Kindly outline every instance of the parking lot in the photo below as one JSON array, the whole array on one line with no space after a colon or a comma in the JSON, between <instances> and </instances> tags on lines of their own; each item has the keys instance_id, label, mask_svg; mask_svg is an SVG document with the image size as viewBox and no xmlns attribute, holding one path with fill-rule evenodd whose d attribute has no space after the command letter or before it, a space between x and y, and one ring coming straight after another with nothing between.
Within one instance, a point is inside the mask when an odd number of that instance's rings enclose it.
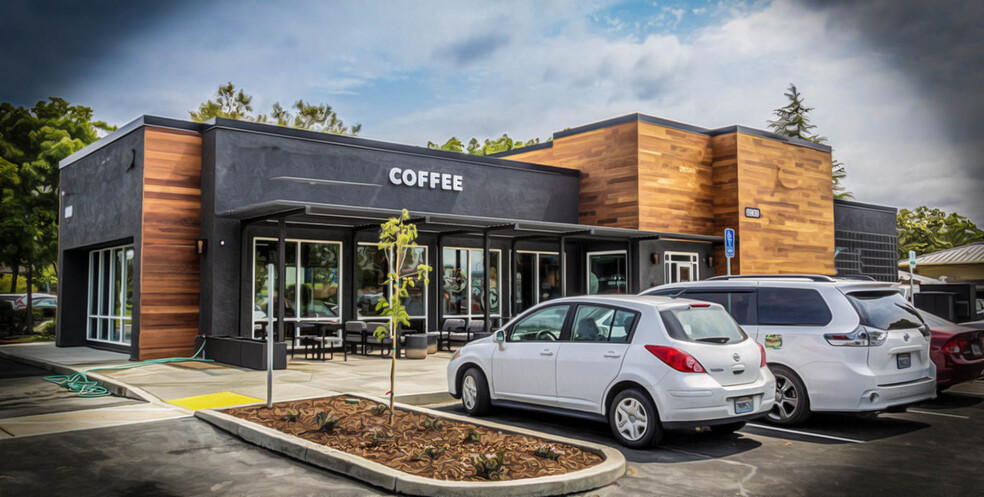
<instances>
[{"instance_id":1,"label":"parking lot","mask_svg":"<svg viewBox=\"0 0 984 497\"><path fill-rule=\"evenodd\" d=\"M983 484L984 449L984 380L958 386L935 400L899 414L885 414L867 420L848 415L816 415L796 430L781 430L754 422L730 437L695 431L668 434L660 447L646 451L622 449L628 461L628 473L615 484L586 494L602 496L624 495L713 496L760 495L980 495ZM146 404L118 398L77 399L40 380L43 371L0 360L0 375L5 395L0 401L0 421L55 414L100 420L94 427L77 426L51 433L0 438L0 495L61 495L84 496L123 495L381 495L381 491L357 481L283 457L229 435L187 415L142 420L108 418L105 413L149 408ZM490 417L495 421L616 446L605 424L499 408ZM459 404L445 404L436 408L460 413Z\"/></svg>"}]
</instances>

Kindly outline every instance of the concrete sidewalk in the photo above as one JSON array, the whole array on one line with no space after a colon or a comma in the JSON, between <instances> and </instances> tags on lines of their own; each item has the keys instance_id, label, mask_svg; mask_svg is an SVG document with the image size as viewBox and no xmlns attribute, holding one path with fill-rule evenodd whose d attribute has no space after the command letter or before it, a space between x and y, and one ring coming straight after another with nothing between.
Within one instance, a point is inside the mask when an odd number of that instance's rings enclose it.
<instances>
[{"instance_id":1,"label":"concrete sidewalk","mask_svg":"<svg viewBox=\"0 0 984 497\"><path fill-rule=\"evenodd\" d=\"M231 393L259 399L266 399L266 372L231 366L219 363L186 362L169 364L157 364L122 370L104 370L97 373L164 401L212 394ZM336 354L332 361L289 360L288 369L274 372L274 401L313 397L345 392L361 393L382 397L389 391L390 358L351 356L344 362L341 354ZM451 400L447 394L446 368L451 356L446 351L419 360L401 359L397 361L396 384L397 401L412 404L428 404ZM68 367L75 370L130 364L126 355L81 347L58 348L51 342L0 346L0 355L37 365L45 364L55 369Z\"/></svg>"}]
</instances>

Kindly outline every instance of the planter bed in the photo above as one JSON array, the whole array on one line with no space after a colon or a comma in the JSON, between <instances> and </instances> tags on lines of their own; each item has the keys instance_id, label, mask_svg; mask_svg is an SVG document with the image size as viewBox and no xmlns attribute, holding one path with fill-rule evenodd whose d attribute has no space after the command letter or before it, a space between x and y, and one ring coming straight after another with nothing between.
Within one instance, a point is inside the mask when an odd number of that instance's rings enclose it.
<instances>
[{"instance_id":1,"label":"planter bed","mask_svg":"<svg viewBox=\"0 0 984 497\"><path fill-rule=\"evenodd\" d=\"M352 395L338 396L276 403L270 410L264 405L251 405L216 411L198 411L199 417L259 445L397 492L421 495L553 495L587 490L609 484L624 473L624 459L618 451L606 447L420 408L397 404L393 427L389 426L388 406L375 399Z\"/></svg>"},{"instance_id":2,"label":"planter bed","mask_svg":"<svg viewBox=\"0 0 984 497\"><path fill-rule=\"evenodd\" d=\"M562 474L590 467L604 461L599 455L565 444L546 441L530 436L507 433L480 426L397 409L392 430L388 424L388 406L370 400L344 396L276 403L271 410L263 406L242 407L226 410L227 414L382 464L405 473L440 480L471 481L505 480ZM486 477L477 475L472 458L487 455L495 456L501 452L504 457L502 470L493 472ZM318 430L318 415L338 418L337 426L332 431ZM534 451L541 447L555 456L556 460L535 455ZM357 403L346 403L347 398L357 399Z\"/></svg>"}]
</instances>

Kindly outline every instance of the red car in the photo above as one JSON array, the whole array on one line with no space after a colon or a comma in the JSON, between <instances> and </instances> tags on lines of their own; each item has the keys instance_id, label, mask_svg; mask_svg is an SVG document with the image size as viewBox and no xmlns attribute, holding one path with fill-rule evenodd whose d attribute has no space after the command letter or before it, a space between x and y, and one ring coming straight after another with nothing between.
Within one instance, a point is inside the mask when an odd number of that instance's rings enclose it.
<instances>
[{"instance_id":1,"label":"red car","mask_svg":"<svg viewBox=\"0 0 984 497\"><path fill-rule=\"evenodd\" d=\"M976 379L984 375L984 330L959 325L927 312L919 311L924 321L931 328L931 339L930 356L937 368L937 390L941 391L956 384Z\"/></svg>"}]
</instances>

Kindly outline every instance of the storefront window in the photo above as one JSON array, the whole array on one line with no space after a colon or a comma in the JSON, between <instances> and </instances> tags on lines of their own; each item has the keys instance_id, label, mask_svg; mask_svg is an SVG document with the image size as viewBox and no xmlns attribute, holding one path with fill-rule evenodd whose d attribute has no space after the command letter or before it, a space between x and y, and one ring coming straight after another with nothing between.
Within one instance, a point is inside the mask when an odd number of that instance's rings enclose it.
<instances>
[{"instance_id":1,"label":"storefront window","mask_svg":"<svg viewBox=\"0 0 984 497\"><path fill-rule=\"evenodd\" d=\"M341 243L333 242L288 240L285 244L286 293L285 304L285 321L338 321L340 314L341 296ZM263 325L268 319L268 305L272 304L276 313L279 284L276 273L278 240L254 239L253 276L253 306L252 313L254 337L259 337ZM272 302L268 292L269 264L273 265L274 289Z\"/></svg>"},{"instance_id":2,"label":"storefront window","mask_svg":"<svg viewBox=\"0 0 984 497\"><path fill-rule=\"evenodd\" d=\"M358 286L357 297L357 306L360 317L377 317L381 314L375 308L380 298L389 298L389 289L386 282L389 271L389 262L382 251L374 244L363 244L357 248L358 267L357 282ZM426 286L421 282L415 282L414 286L407 289L408 296L402 301L410 318L426 318ZM415 275L418 264L427 264L427 247L409 247L404 255L400 275L405 276Z\"/></svg>"},{"instance_id":3,"label":"storefront window","mask_svg":"<svg viewBox=\"0 0 984 497\"><path fill-rule=\"evenodd\" d=\"M699 280L698 267L698 254L694 253L688 253L668 252L664 254L665 283L672 283L694 281Z\"/></svg>"},{"instance_id":4,"label":"storefront window","mask_svg":"<svg viewBox=\"0 0 984 497\"><path fill-rule=\"evenodd\" d=\"M539 303L561 296L561 285L560 258L558 253L518 252L517 257L517 273L515 282L517 291L516 313L521 312Z\"/></svg>"},{"instance_id":5,"label":"storefront window","mask_svg":"<svg viewBox=\"0 0 984 497\"><path fill-rule=\"evenodd\" d=\"M132 333L133 277L133 266L134 250L132 246L126 246L90 251L88 292L87 339L92 340L120 344L129 344Z\"/></svg>"},{"instance_id":6,"label":"storefront window","mask_svg":"<svg viewBox=\"0 0 984 497\"><path fill-rule=\"evenodd\" d=\"M628 293L628 286L626 256L625 251L588 253L588 294L623 294Z\"/></svg>"},{"instance_id":7,"label":"storefront window","mask_svg":"<svg viewBox=\"0 0 984 497\"><path fill-rule=\"evenodd\" d=\"M446 248L443 251L442 286L442 308L445 316L480 317L484 316L485 308L484 268L484 251L479 249L468 249ZM501 251L495 250L490 252L489 287L490 315L500 315L499 295L501 267Z\"/></svg>"}]
</instances>

